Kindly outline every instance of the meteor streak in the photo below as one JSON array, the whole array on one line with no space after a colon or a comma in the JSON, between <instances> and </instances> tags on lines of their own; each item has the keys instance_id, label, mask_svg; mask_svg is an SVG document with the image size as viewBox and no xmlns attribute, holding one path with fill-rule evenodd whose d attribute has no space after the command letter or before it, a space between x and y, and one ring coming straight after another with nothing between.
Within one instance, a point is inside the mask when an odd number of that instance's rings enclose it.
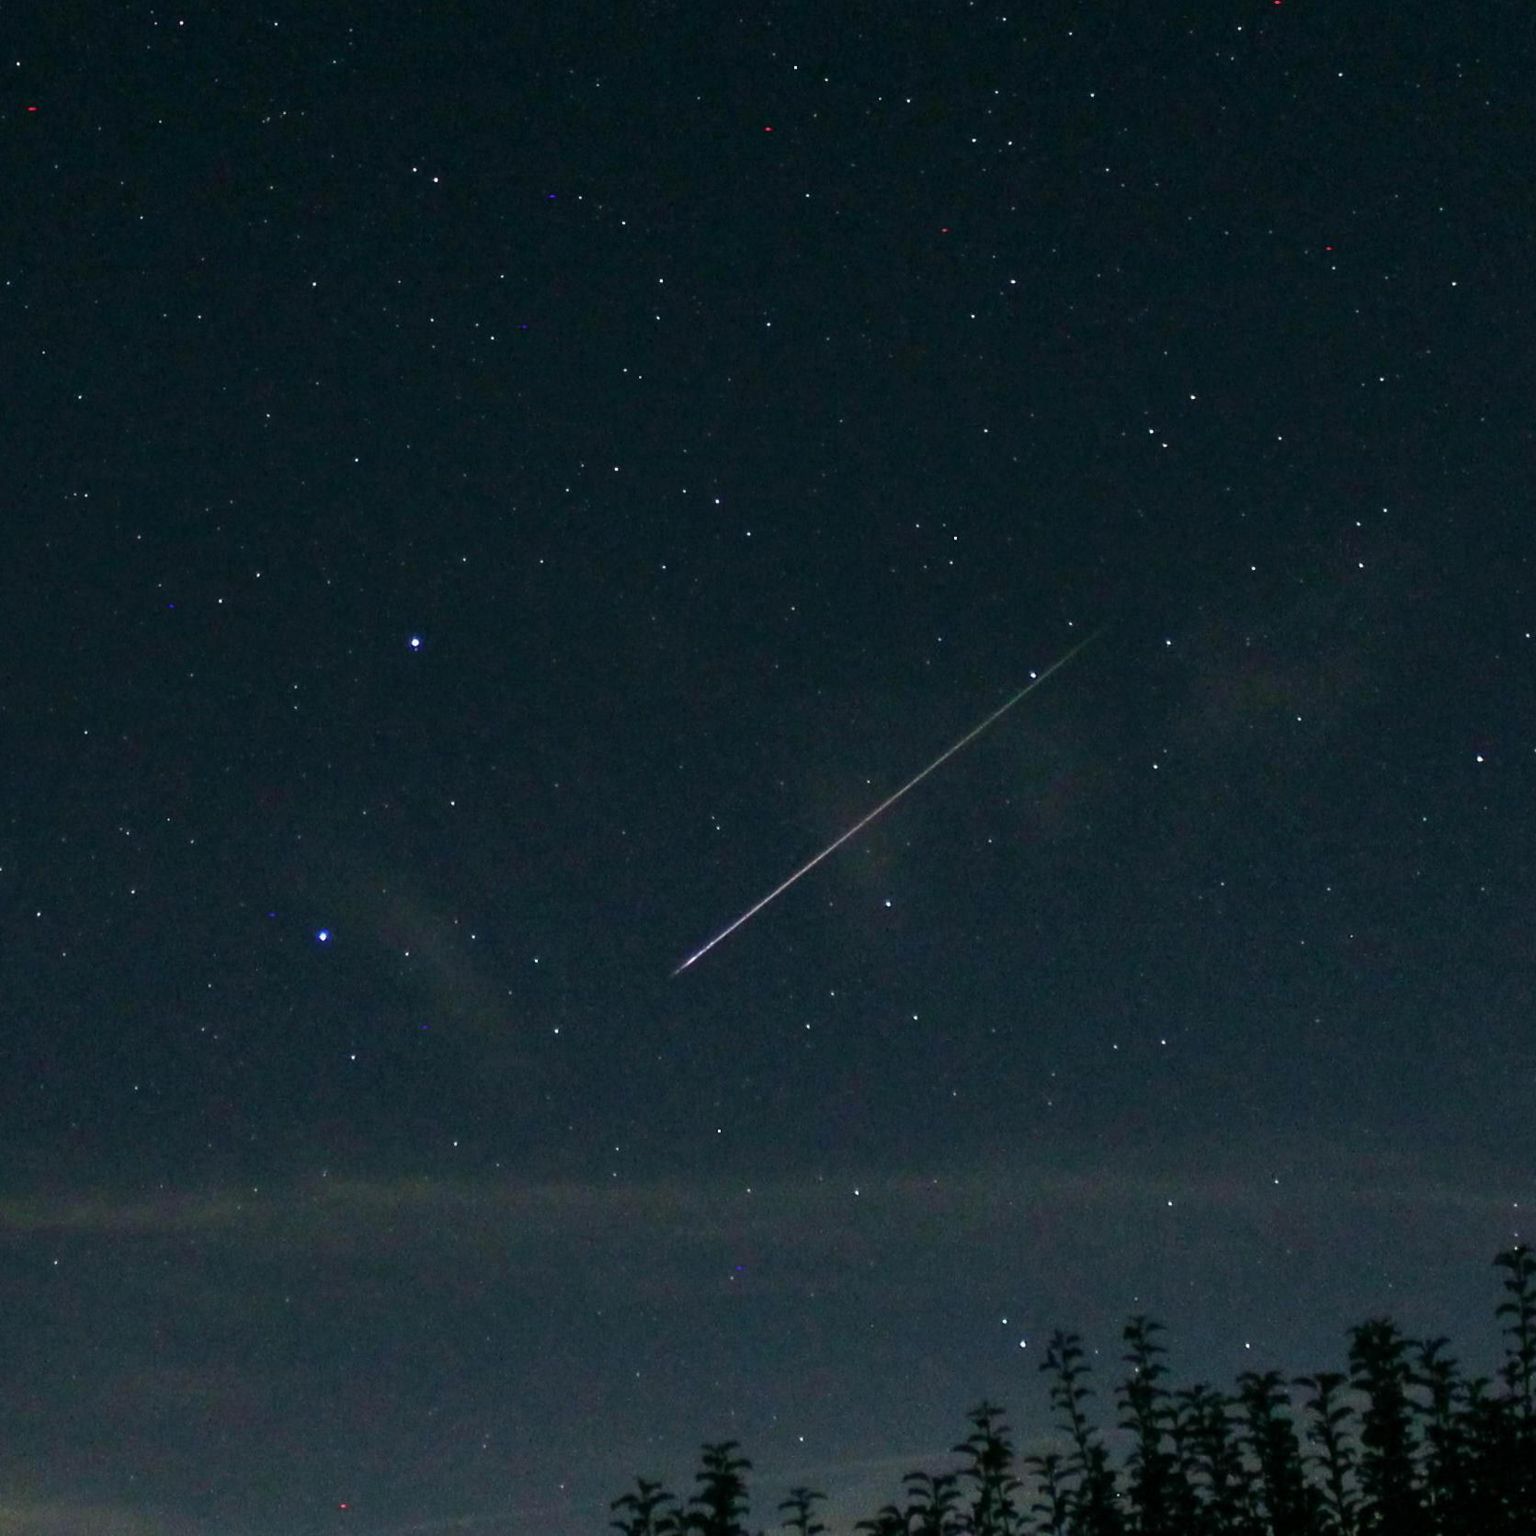
<instances>
[{"instance_id":1,"label":"meteor streak","mask_svg":"<svg viewBox=\"0 0 1536 1536\"><path fill-rule=\"evenodd\" d=\"M882 814L943 764L983 733L1098 637L1096 631L1070 649L910 779L711 939L681 962L671 974L675 977L685 971Z\"/></svg>"}]
</instances>

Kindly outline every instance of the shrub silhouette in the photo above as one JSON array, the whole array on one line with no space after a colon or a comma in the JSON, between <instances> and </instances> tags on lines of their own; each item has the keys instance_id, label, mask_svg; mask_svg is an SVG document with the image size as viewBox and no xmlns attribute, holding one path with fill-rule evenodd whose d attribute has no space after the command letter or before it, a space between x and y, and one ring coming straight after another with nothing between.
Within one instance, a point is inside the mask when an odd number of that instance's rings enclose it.
<instances>
[{"instance_id":1,"label":"shrub silhouette","mask_svg":"<svg viewBox=\"0 0 1536 1536\"><path fill-rule=\"evenodd\" d=\"M1348 1331L1347 1371L1321 1371L1289 1381L1277 1371L1244 1372L1230 1397L1207 1384L1172 1388L1158 1323L1138 1314L1123 1329L1127 1374L1115 1394L1128 1451L1118 1471L1090 1415L1089 1367L1078 1334L1054 1333L1042 1366L1062 1448L1023 1458L1020 1478L1013 1439L1000 1405L984 1400L967 1415L970 1432L954 1449L958 1466L904 1475L902 1503L890 1503L854 1528L871 1536L1536 1536L1536 1259L1522 1244L1494 1257L1504 1294L1495 1311L1504 1353L1496 1381L1465 1377L1443 1338L1412 1341L1388 1318L1371 1318ZM733 1440L704 1445L695 1493L685 1508L660 1482L637 1478L634 1490L613 1501L611 1526L625 1536L746 1536L748 1462ZM824 1536L828 1528L814 1513L824 1494L799 1486L778 1506L783 1528L797 1536Z\"/></svg>"}]
</instances>

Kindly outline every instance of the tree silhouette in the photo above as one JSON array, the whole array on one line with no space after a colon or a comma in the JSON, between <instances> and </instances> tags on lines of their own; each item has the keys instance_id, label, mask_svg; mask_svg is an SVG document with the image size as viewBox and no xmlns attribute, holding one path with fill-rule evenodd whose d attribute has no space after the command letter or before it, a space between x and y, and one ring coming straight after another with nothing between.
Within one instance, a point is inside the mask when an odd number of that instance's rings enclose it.
<instances>
[{"instance_id":1,"label":"tree silhouette","mask_svg":"<svg viewBox=\"0 0 1536 1536\"><path fill-rule=\"evenodd\" d=\"M1469 1445L1466 1426L1457 1412L1466 1395L1455 1361L1445 1353L1448 1340L1436 1337L1419 1344L1415 1383L1426 1395L1420 1410L1424 1455L1425 1511L1427 1529L1435 1536L1453 1536L1472 1506L1472 1487L1468 1464Z\"/></svg>"},{"instance_id":2,"label":"tree silhouette","mask_svg":"<svg viewBox=\"0 0 1536 1536\"><path fill-rule=\"evenodd\" d=\"M1347 1376L1336 1372L1320 1372L1313 1376L1298 1378L1298 1384L1312 1391L1307 1406L1311 1421L1307 1433L1309 1441L1317 1447L1316 1460L1322 1475L1318 1530L1330 1536L1358 1536L1355 1499L1351 1490L1354 1455L1348 1443L1349 1406L1341 1400L1341 1389L1347 1385Z\"/></svg>"},{"instance_id":3,"label":"tree silhouette","mask_svg":"<svg viewBox=\"0 0 1536 1536\"><path fill-rule=\"evenodd\" d=\"M1350 1330L1349 1358L1353 1387L1367 1399L1361 1418L1358 1476L1363 1498L1360 1511L1360 1529L1375 1536L1423 1536L1425 1522L1415 1476L1415 1442L1409 1396L1412 1379L1408 1342L1389 1319L1371 1319Z\"/></svg>"},{"instance_id":4,"label":"tree silhouette","mask_svg":"<svg viewBox=\"0 0 1536 1536\"><path fill-rule=\"evenodd\" d=\"M1067 1465L1074 1482L1071 1528L1072 1536L1118 1536L1121 1530L1115 1481L1105 1448L1087 1417L1086 1402L1094 1394L1086 1382L1088 1369L1078 1334L1058 1330L1051 1338L1041 1370L1054 1375L1049 1398L1058 1415L1058 1427L1067 1434L1075 1450Z\"/></svg>"},{"instance_id":5,"label":"tree silhouette","mask_svg":"<svg viewBox=\"0 0 1536 1536\"><path fill-rule=\"evenodd\" d=\"M777 1506L780 1511L789 1511L789 1517L783 1523L783 1529L794 1532L796 1536L819 1536L827 1530L826 1526L813 1516L814 1504L825 1500L825 1494L802 1486L792 1488L787 1499Z\"/></svg>"},{"instance_id":6,"label":"tree silhouette","mask_svg":"<svg viewBox=\"0 0 1536 1536\"><path fill-rule=\"evenodd\" d=\"M959 1494L957 1473L938 1474L911 1472L902 1479L908 1490L908 1501L905 1513L906 1527L912 1536L956 1536L967 1528L958 1512Z\"/></svg>"},{"instance_id":7,"label":"tree silhouette","mask_svg":"<svg viewBox=\"0 0 1536 1536\"><path fill-rule=\"evenodd\" d=\"M1035 1519L1034 1529L1041 1536L1069 1536L1073 1504L1070 1492L1064 1481L1064 1464L1061 1454L1053 1452L1026 1458L1026 1467L1033 1475L1039 1487L1038 1495L1029 1508Z\"/></svg>"},{"instance_id":8,"label":"tree silhouette","mask_svg":"<svg viewBox=\"0 0 1536 1536\"><path fill-rule=\"evenodd\" d=\"M1173 1409L1167 1389L1161 1384L1168 1373L1160 1358L1166 1352L1154 1337L1163 1327L1142 1314L1129 1319L1122 1336L1128 1348L1123 1358L1131 1371L1119 1390L1122 1409L1121 1428L1131 1431L1136 1439L1128 1461L1128 1488L1139 1513L1138 1530L1142 1536L1183 1536L1179 1506L1188 1504L1174 1487L1178 1469L1173 1455L1163 1446L1173 1423Z\"/></svg>"},{"instance_id":9,"label":"tree silhouette","mask_svg":"<svg viewBox=\"0 0 1536 1536\"><path fill-rule=\"evenodd\" d=\"M1530 1501L1521 1495L1520 1484L1528 1480L1529 1470L1523 1463L1517 1417L1512 1398L1489 1396L1489 1383L1480 1377L1469 1383L1467 1417L1469 1427L1475 1480L1472 1506L1482 1521L1478 1528L1502 1536L1525 1536L1529 1526L1521 1521L1522 1514L1530 1511Z\"/></svg>"},{"instance_id":10,"label":"tree silhouette","mask_svg":"<svg viewBox=\"0 0 1536 1536\"><path fill-rule=\"evenodd\" d=\"M689 1508L684 1518L687 1531L698 1536L746 1536L743 1524L748 1508L747 1491L743 1473L751 1468L751 1462L738 1454L738 1442L732 1440L703 1445L701 1467L697 1475L698 1490L689 1501Z\"/></svg>"},{"instance_id":11,"label":"tree silhouette","mask_svg":"<svg viewBox=\"0 0 1536 1536\"><path fill-rule=\"evenodd\" d=\"M1273 1370L1263 1373L1245 1372L1239 1379L1240 1399L1246 1415L1246 1449L1258 1467L1261 1508L1270 1536L1306 1536L1317 1528L1316 1511L1318 1501L1317 1492L1306 1484L1300 1442L1289 1415L1289 1404L1281 1374Z\"/></svg>"},{"instance_id":12,"label":"tree silhouette","mask_svg":"<svg viewBox=\"0 0 1536 1536\"><path fill-rule=\"evenodd\" d=\"M953 1450L959 1462L949 1469L906 1473L903 1504L889 1503L854 1528L874 1536L1536 1536L1536 1261L1522 1245L1495 1256L1504 1296L1495 1309L1505 1354L1495 1380L1463 1377L1443 1338L1410 1340L1387 1318L1371 1318L1347 1331L1347 1372L1322 1371L1292 1380L1305 1393L1299 1416L1279 1371L1242 1373L1233 1399L1205 1383L1173 1388L1157 1323L1138 1314L1124 1328L1126 1379L1117 1390L1118 1422L1129 1444L1119 1476L1090 1414L1089 1366L1078 1334L1055 1332L1043 1363L1053 1417L1067 1446L1024 1457L1030 1488L1016 1475L1014 1441L1000 1405L985 1399L967 1415L970 1432ZM704 1444L696 1491L684 1510L661 1483L643 1478L610 1506L619 1536L746 1536L748 1462L734 1440ZM823 1494L797 1486L778 1507L792 1536L828 1536L814 1509Z\"/></svg>"},{"instance_id":13,"label":"tree silhouette","mask_svg":"<svg viewBox=\"0 0 1536 1536\"><path fill-rule=\"evenodd\" d=\"M872 1536L908 1536L908 1522L906 1512L894 1504L886 1504L874 1517L856 1522L855 1530L867 1532Z\"/></svg>"},{"instance_id":14,"label":"tree silhouette","mask_svg":"<svg viewBox=\"0 0 1536 1536\"><path fill-rule=\"evenodd\" d=\"M681 1529L675 1498L659 1483L637 1476L636 1489L613 1501L609 1508L625 1517L611 1521L610 1525L624 1536L673 1536Z\"/></svg>"},{"instance_id":15,"label":"tree silhouette","mask_svg":"<svg viewBox=\"0 0 1536 1536\"><path fill-rule=\"evenodd\" d=\"M1227 1398L1203 1382L1178 1393L1173 1429L1178 1467L1174 1488L1176 1501L1173 1512L1179 1529L1195 1536L1226 1536L1256 1536L1258 1529L1249 1498L1247 1473L1230 1412L1232 1406Z\"/></svg>"},{"instance_id":16,"label":"tree silhouette","mask_svg":"<svg viewBox=\"0 0 1536 1536\"><path fill-rule=\"evenodd\" d=\"M1018 1513L1012 1497L1021 1484L1013 1474L1013 1448L1000 1406L985 1400L967 1415L973 1432L953 1450L968 1458L962 1474L968 1483L972 1497L969 1518L963 1528L977 1536L1013 1536L1018 1527Z\"/></svg>"},{"instance_id":17,"label":"tree silhouette","mask_svg":"<svg viewBox=\"0 0 1536 1536\"><path fill-rule=\"evenodd\" d=\"M1536 1258L1524 1244L1496 1255L1495 1266L1506 1271L1504 1286L1510 1299L1496 1306L1496 1317L1509 1320L1503 1330L1509 1340L1503 1376L1513 1397L1519 1422L1528 1427L1536 1420Z\"/></svg>"}]
</instances>

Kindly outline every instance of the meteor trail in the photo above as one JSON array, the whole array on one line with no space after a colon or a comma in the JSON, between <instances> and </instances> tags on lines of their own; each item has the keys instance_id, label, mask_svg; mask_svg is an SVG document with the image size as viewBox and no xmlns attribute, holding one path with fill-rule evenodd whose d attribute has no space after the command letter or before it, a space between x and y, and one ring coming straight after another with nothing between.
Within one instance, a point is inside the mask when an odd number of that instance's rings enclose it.
<instances>
[{"instance_id":1,"label":"meteor trail","mask_svg":"<svg viewBox=\"0 0 1536 1536\"><path fill-rule=\"evenodd\" d=\"M685 971L898 801L945 762L979 736L1098 637L1096 631L1075 645L910 779L711 939L681 962L672 973L673 978Z\"/></svg>"}]
</instances>

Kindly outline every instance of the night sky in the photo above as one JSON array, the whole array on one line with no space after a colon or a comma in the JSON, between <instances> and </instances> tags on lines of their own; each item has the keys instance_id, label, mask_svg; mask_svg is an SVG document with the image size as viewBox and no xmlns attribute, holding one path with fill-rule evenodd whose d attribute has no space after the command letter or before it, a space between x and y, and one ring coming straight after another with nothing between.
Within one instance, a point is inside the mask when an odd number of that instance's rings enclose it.
<instances>
[{"instance_id":1,"label":"night sky","mask_svg":"<svg viewBox=\"0 0 1536 1536\"><path fill-rule=\"evenodd\" d=\"M909 1467L940 1464L983 1394L1005 1402L1027 1450L1050 1431L1038 1366L1052 1328L1082 1329L1111 1387L1129 1312L1162 1318L1178 1381L1341 1366L1347 1326L1384 1311L1486 1370L1496 1355L1494 1251L1529 1233L1536 1192L1536 596L1533 592L1532 24L1524 6L774 4L279 4L30 7L6 39L0 281L0 586L7 642L0 666L0 1530L11 1536L595 1533L637 1471L689 1491L700 1441L735 1437L753 1459L756 1524L793 1481L825 1488L836 1531L892 1497ZM675 967L1087 635L1071 663L680 976Z\"/></svg>"}]
</instances>

